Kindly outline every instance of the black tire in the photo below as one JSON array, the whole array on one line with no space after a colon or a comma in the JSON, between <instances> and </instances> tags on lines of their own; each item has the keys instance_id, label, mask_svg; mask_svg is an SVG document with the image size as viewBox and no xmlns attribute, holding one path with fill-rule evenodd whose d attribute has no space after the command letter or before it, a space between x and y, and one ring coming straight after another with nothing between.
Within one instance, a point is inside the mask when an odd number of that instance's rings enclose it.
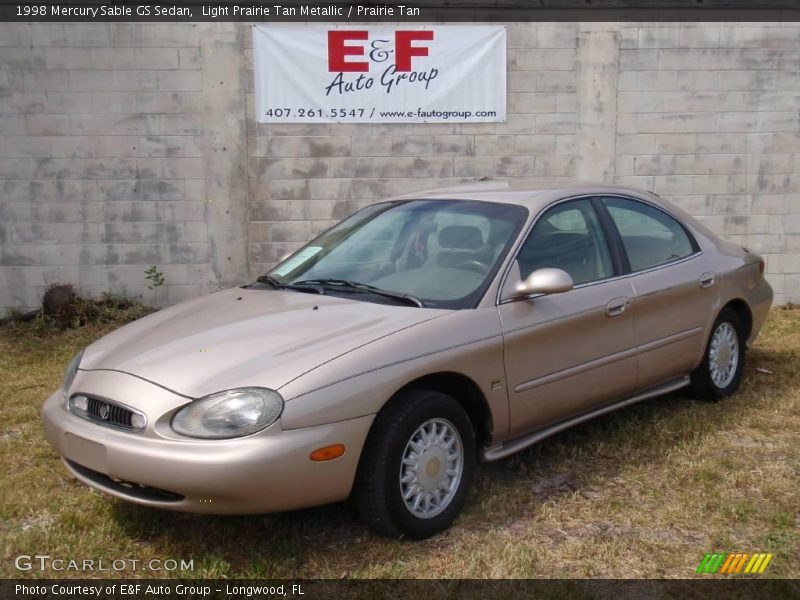
<instances>
[{"instance_id":1,"label":"black tire","mask_svg":"<svg viewBox=\"0 0 800 600\"><path fill-rule=\"evenodd\" d=\"M695 397L709 401L718 401L735 393L741 384L745 361L745 347L744 330L740 319L735 311L727 308L722 310L712 326L702 363L691 375L691 391ZM726 324L732 326L736 336L738 360L730 381L721 386L716 383L711 373L711 361L712 345L716 331Z\"/></svg>"},{"instance_id":2,"label":"black tire","mask_svg":"<svg viewBox=\"0 0 800 600\"><path fill-rule=\"evenodd\" d=\"M354 496L362 518L377 533L394 538L423 539L448 528L459 514L467 498L476 466L475 436L473 427L463 408L450 396L430 390L410 390L398 393L377 416L368 436L359 466ZM456 428L462 447L462 466L460 480L454 488L455 492L439 514L425 519L413 514L403 499L400 480L402 461L409 442L420 427L432 419L444 420Z\"/></svg>"}]
</instances>

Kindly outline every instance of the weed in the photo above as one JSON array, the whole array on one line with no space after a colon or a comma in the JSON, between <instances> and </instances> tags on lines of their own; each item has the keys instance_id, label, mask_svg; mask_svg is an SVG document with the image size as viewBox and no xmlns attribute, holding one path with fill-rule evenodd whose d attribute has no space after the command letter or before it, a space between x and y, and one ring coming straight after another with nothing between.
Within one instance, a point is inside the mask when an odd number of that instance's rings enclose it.
<instances>
[{"instance_id":1,"label":"weed","mask_svg":"<svg viewBox=\"0 0 800 600\"><path fill-rule=\"evenodd\" d=\"M164 285L165 281L165 277L163 273L159 269L157 265L152 265L145 269L145 279L151 283L147 286L150 290L154 290Z\"/></svg>"}]
</instances>

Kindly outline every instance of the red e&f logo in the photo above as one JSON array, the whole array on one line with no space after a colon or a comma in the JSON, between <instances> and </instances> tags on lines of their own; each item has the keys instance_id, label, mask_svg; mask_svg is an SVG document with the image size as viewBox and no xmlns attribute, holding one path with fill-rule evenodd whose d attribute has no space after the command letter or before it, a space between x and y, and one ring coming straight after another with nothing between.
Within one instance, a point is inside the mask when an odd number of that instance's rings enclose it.
<instances>
[{"instance_id":1,"label":"red e&f logo","mask_svg":"<svg viewBox=\"0 0 800 600\"><path fill-rule=\"evenodd\" d=\"M369 32L365 30L329 30L328 35L328 72L368 72L371 64L367 61L348 60L347 57L366 56L365 42L369 41ZM430 55L428 46L412 44L416 42L433 41L435 32L428 30L406 30L395 32L395 71L400 72L410 72L412 68L412 57L422 57ZM373 43L373 52L384 53L388 51L379 48Z\"/></svg>"}]
</instances>

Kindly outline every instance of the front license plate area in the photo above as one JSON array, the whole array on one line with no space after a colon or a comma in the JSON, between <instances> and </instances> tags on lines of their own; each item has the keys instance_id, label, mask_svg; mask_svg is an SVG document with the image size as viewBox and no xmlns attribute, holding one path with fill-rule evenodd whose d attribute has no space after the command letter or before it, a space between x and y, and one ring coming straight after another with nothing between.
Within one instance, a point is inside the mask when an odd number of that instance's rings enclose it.
<instances>
[{"instance_id":1,"label":"front license plate area","mask_svg":"<svg viewBox=\"0 0 800 600\"><path fill-rule=\"evenodd\" d=\"M64 444L64 454L66 458L78 464L90 469L108 475L107 452L105 446L70 433L65 433Z\"/></svg>"}]
</instances>

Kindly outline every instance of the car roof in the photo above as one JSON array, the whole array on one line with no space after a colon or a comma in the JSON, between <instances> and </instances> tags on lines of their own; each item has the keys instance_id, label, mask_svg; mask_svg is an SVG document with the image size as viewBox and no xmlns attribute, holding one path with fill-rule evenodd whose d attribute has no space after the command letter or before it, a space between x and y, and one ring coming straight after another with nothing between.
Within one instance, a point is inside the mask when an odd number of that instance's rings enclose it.
<instances>
[{"instance_id":1,"label":"car roof","mask_svg":"<svg viewBox=\"0 0 800 600\"><path fill-rule=\"evenodd\" d=\"M563 178L555 179L484 179L451 186L419 191L392 198L390 200L411 200L415 199L438 200L472 200L514 204L524 206L535 212L547 205L562 198L593 194L623 195L657 201L657 197L641 190L608 184Z\"/></svg>"}]
</instances>

